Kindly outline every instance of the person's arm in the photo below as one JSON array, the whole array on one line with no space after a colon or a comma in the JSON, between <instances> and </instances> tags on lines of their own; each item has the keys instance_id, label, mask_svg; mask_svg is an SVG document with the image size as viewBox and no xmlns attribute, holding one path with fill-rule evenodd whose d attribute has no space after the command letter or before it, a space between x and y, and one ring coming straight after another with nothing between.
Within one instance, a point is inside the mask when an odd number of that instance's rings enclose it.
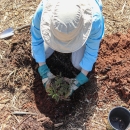
<instances>
[{"instance_id":1,"label":"person's arm","mask_svg":"<svg viewBox=\"0 0 130 130\"><path fill-rule=\"evenodd\" d=\"M81 73L82 72L83 72L87 74L88 72L92 70L93 64L96 62L98 54L100 43L102 38L104 34L104 19L102 15L100 14L96 14L93 18L93 20L92 29L87 41L86 42L86 47L85 52L83 58L80 63L80 65L82 69Z\"/></svg>"},{"instance_id":2,"label":"person's arm","mask_svg":"<svg viewBox=\"0 0 130 130\"><path fill-rule=\"evenodd\" d=\"M90 54L92 58L93 55L93 61L92 61L90 66L94 66L93 65L97 58L100 42L104 34L104 19L102 18L103 16L101 15L102 9L102 1L100 0L95 0L97 3L99 7L101 12L99 13L101 14L95 14L93 18L93 23L91 32L89 37L86 43L86 48L87 48L87 45L90 49L87 49L85 51L85 52L86 55L85 55L84 56L85 59L83 59L81 64L79 64L83 67L81 71L86 77L89 72L88 70L91 70L91 67L86 67L86 70L85 68L83 64L84 64L85 60L86 59L86 64L87 62L88 64L87 59L89 59L89 57ZM91 51L91 49L93 49L95 50ZM95 43L96 45L93 44ZM87 55L88 55L88 56L85 56Z\"/></svg>"},{"instance_id":3,"label":"person's arm","mask_svg":"<svg viewBox=\"0 0 130 130\"><path fill-rule=\"evenodd\" d=\"M35 61L39 63L39 66L38 71L42 79L42 84L43 82L44 87L46 87L46 83L48 82L55 77L50 71L50 70L46 64L45 54L44 47L44 42L41 35L40 29L40 25L41 17L43 9L43 2L42 0L38 7L35 13L32 21L31 30L31 40L32 38L31 45L32 53L33 57L35 60Z\"/></svg>"},{"instance_id":4,"label":"person's arm","mask_svg":"<svg viewBox=\"0 0 130 130\"><path fill-rule=\"evenodd\" d=\"M88 82L88 80L87 76L88 72L92 70L93 65L96 61L98 55L99 45L100 47L100 42L104 34L104 19L101 13L99 11L99 15L97 12L93 17L93 19L92 28L90 34L87 41L86 42L86 47L84 55L80 63L81 68L82 68L80 73L76 76L76 80L75 84L73 88L76 89L80 86L87 82Z\"/></svg>"},{"instance_id":5,"label":"person's arm","mask_svg":"<svg viewBox=\"0 0 130 130\"><path fill-rule=\"evenodd\" d=\"M45 61L45 57L44 46L44 42L41 35L40 29L40 25L41 17L43 9L43 2L41 2L38 7L36 11L32 20L31 29L31 41L32 39L31 44L32 53L34 60L35 58L36 62L38 62L40 66L43 65L44 65Z\"/></svg>"},{"instance_id":6,"label":"person's arm","mask_svg":"<svg viewBox=\"0 0 130 130\"><path fill-rule=\"evenodd\" d=\"M67 79L67 81L71 82L71 80L73 81L73 85L72 83L70 91L69 96L71 96L73 92L74 91L80 87L82 85L87 82L88 82L89 79L87 77L88 72L92 70L93 65L95 62L97 58L98 54L98 53L100 42L104 34L104 21L103 17L99 17L95 16L93 20L92 29L89 37L87 41L86 42L86 48L83 59L81 60L80 64L81 68L82 68L80 73L75 77L75 79Z\"/></svg>"}]
</instances>

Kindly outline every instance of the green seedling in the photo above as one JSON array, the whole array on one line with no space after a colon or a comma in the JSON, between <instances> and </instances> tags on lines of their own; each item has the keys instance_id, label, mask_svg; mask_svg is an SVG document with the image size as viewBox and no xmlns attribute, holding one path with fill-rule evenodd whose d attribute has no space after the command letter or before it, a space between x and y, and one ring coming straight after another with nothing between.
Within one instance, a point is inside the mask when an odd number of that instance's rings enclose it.
<instances>
[{"instance_id":1,"label":"green seedling","mask_svg":"<svg viewBox=\"0 0 130 130\"><path fill-rule=\"evenodd\" d=\"M59 76L58 76L51 80L51 83L50 83L48 88L46 90L49 96L50 96L58 102L61 100L68 100L68 96L70 92L70 88L71 84L65 81L63 77L62 78L60 74Z\"/></svg>"}]
</instances>

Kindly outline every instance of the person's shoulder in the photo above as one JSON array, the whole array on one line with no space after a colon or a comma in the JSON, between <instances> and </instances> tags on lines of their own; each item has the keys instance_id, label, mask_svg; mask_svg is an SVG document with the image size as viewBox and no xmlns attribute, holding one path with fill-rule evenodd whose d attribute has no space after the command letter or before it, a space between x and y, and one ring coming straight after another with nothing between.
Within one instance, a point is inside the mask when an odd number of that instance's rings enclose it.
<instances>
[{"instance_id":1,"label":"person's shoulder","mask_svg":"<svg viewBox=\"0 0 130 130\"><path fill-rule=\"evenodd\" d=\"M103 16L102 10L101 7L102 9L102 4L101 0L93 0L93 1L92 5L93 3L92 8L93 16L92 20L93 24L92 26L93 30L94 30L99 27L99 26L103 24L104 21Z\"/></svg>"},{"instance_id":2,"label":"person's shoulder","mask_svg":"<svg viewBox=\"0 0 130 130\"><path fill-rule=\"evenodd\" d=\"M91 37L99 37L103 34L104 30L104 18L102 13L100 12L95 12L93 15L92 22L92 26L90 34Z\"/></svg>"},{"instance_id":3,"label":"person's shoulder","mask_svg":"<svg viewBox=\"0 0 130 130\"><path fill-rule=\"evenodd\" d=\"M102 12L102 1L100 0L95 0L99 7Z\"/></svg>"},{"instance_id":4,"label":"person's shoulder","mask_svg":"<svg viewBox=\"0 0 130 130\"><path fill-rule=\"evenodd\" d=\"M38 21L40 22L41 17L43 10L43 0L39 3L39 4L35 12L33 17L33 21L35 24L39 22Z\"/></svg>"},{"instance_id":5,"label":"person's shoulder","mask_svg":"<svg viewBox=\"0 0 130 130\"><path fill-rule=\"evenodd\" d=\"M36 10L36 13L39 15L41 15L43 10L43 3L44 5L43 1L44 0L42 0L38 6Z\"/></svg>"}]
</instances>

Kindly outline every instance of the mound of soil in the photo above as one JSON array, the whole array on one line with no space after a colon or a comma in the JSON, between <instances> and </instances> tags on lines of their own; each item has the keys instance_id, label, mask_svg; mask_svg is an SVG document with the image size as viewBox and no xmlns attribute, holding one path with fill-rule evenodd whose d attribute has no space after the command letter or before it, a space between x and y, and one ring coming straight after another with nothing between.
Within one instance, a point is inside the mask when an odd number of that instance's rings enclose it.
<instances>
[{"instance_id":1,"label":"mound of soil","mask_svg":"<svg viewBox=\"0 0 130 130\"><path fill-rule=\"evenodd\" d=\"M128 100L129 98L130 100L130 29L126 35L125 35L118 33L105 37L102 41L99 53L99 55L98 59L96 63L96 72L99 77L98 78L102 80L104 80L103 85L105 85L116 90L120 95L122 97Z\"/></svg>"}]
</instances>

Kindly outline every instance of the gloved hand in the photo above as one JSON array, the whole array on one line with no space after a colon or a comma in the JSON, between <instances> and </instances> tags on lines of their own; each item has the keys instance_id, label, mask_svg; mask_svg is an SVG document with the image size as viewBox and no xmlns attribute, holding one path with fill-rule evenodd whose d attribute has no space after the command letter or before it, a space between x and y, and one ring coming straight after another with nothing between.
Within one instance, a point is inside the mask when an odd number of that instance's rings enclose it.
<instances>
[{"instance_id":1,"label":"gloved hand","mask_svg":"<svg viewBox=\"0 0 130 130\"><path fill-rule=\"evenodd\" d=\"M56 77L50 72L50 70L46 64L43 65L38 68L38 71L40 75L42 78L42 82L44 86L45 87L46 87L46 83L52 81L50 80Z\"/></svg>"},{"instance_id":2,"label":"gloved hand","mask_svg":"<svg viewBox=\"0 0 130 130\"><path fill-rule=\"evenodd\" d=\"M88 82L88 79L81 71L76 77L75 79L71 79L65 78L65 80L71 84L70 91L67 95L68 97L72 95L72 93L82 85L87 82Z\"/></svg>"}]
</instances>

